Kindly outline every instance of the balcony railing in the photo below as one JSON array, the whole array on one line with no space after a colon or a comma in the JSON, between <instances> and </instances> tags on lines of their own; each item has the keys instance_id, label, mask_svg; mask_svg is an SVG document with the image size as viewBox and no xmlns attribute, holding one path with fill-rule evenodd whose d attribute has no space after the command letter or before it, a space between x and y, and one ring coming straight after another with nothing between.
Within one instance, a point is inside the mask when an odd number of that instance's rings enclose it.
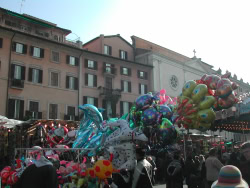
<instances>
[{"instance_id":1,"label":"balcony railing","mask_svg":"<svg viewBox=\"0 0 250 188\"><path fill-rule=\"evenodd\" d=\"M26 111L26 118L29 119L42 119L42 112L28 111Z\"/></svg>"},{"instance_id":2,"label":"balcony railing","mask_svg":"<svg viewBox=\"0 0 250 188\"><path fill-rule=\"evenodd\" d=\"M16 79L12 79L11 82L11 87L20 88L24 88L24 80Z\"/></svg>"},{"instance_id":3,"label":"balcony railing","mask_svg":"<svg viewBox=\"0 0 250 188\"><path fill-rule=\"evenodd\" d=\"M113 67L105 67L104 66L103 71L104 74L115 75L117 74L117 69Z\"/></svg>"},{"instance_id":4,"label":"balcony railing","mask_svg":"<svg viewBox=\"0 0 250 188\"><path fill-rule=\"evenodd\" d=\"M103 97L111 99L114 98L120 98L121 96L121 90L119 89L112 89L100 86L98 88L100 91L100 95L105 96Z\"/></svg>"}]
</instances>

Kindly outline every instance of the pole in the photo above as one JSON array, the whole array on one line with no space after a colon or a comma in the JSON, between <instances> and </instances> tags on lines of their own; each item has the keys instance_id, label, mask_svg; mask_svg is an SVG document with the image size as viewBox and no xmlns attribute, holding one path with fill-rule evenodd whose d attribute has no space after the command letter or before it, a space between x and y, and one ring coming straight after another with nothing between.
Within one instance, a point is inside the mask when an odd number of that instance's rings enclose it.
<instances>
[{"instance_id":1,"label":"pole","mask_svg":"<svg viewBox=\"0 0 250 188\"><path fill-rule=\"evenodd\" d=\"M184 159L186 162L186 151L185 138L184 131L182 131L183 137L184 151Z\"/></svg>"}]
</instances>

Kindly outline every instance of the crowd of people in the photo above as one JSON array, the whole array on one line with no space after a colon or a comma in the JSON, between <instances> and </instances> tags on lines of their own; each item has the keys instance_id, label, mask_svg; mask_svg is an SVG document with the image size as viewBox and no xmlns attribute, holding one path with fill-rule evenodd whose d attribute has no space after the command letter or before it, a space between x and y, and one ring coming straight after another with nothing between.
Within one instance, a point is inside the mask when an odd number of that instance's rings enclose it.
<instances>
[{"instance_id":1,"label":"crowd of people","mask_svg":"<svg viewBox=\"0 0 250 188\"><path fill-rule=\"evenodd\" d=\"M162 184L165 183L167 188L182 188L184 183L190 188L206 188L215 187L213 188L222 187L248 187L248 183L250 186L250 142L245 142L241 147L240 151L229 153L225 153L222 155L220 150L215 148L211 148L208 155L196 155L193 152L188 154L185 161L183 156L180 152L176 152L172 154L166 154L164 158L156 159L156 167L159 171L156 172L156 183ZM239 177L237 181L229 180L230 181L225 181L228 170L229 172L228 174L231 178L232 174L235 174Z\"/></svg>"}]
</instances>

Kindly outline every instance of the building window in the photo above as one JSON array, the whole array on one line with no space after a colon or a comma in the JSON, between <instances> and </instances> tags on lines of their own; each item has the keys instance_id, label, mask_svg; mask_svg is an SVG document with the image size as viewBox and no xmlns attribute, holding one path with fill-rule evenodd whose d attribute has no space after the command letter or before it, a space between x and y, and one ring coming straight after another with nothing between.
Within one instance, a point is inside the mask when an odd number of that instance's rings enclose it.
<instances>
[{"instance_id":1,"label":"building window","mask_svg":"<svg viewBox=\"0 0 250 188\"><path fill-rule=\"evenodd\" d=\"M104 45L104 54L108 55L112 55L112 47L107 45Z\"/></svg>"},{"instance_id":2,"label":"building window","mask_svg":"<svg viewBox=\"0 0 250 188\"><path fill-rule=\"evenodd\" d=\"M122 50L118 51L120 52L120 58L123 59L127 60L127 52Z\"/></svg>"},{"instance_id":3,"label":"building window","mask_svg":"<svg viewBox=\"0 0 250 188\"><path fill-rule=\"evenodd\" d=\"M97 107L98 107L98 98L86 96L84 96L83 99L83 103L86 104L91 104Z\"/></svg>"},{"instance_id":4,"label":"building window","mask_svg":"<svg viewBox=\"0 0 250 188\"><path fill-rule=\"evenodd\" d=\"M97 87L97 76L96 75L88 74L86 72L85 77L85 85L91 87Z\"/></svg>"},{"instance_id":5,"label":"building window","mask_svg":"<svg viewBox=\"0 0 250 188\"><path fill-rule=\"evenodd\" d=\"M69 116L68 119L71 120L75 120L75 107L73 106L67 106L67 115Z\"/></svg>"},{"instance_id":6,"label":"building window","mask_svg":"<svg viewBox=\"0 0 250 188\"><path fill-rule=\"evenodd\" d=\"M131 69L126 67L121 67L120 71L121 75L131 76Z\"/></svg>"},{"instance_id":7,"label":"building window","mask_svg":"<svg viewBox=\"0 0 250 188\"><path fill-rule=\"evenodd\" d=\"M66 88L69 89L74 90L78 90L78 78L71 76L66 76Z\"/></svg>"},{"instance_id":8,"label":"building window","mask_svg":"<svg viewBox=\"0 0 250 188\"><path fill-rule=\"evenodd\" d=\"M74 66L78 66L79 63L79 59L75 57L67 55L66 57L67 59L66 60L67 64Z\"/></svg>"},{"instance_id":9,"label":"building window","mask_svg":"<svg viewBox=\"0 0 250 188\"><path fill-rule=\"evenodd\" d=\"M56 104L49 104L49 119L57 119L58 113L58 105Z\"/></svg>"},{"instance_id":10,"label":"building window","mask_svg":"<svg viewBox=\"0 0 250 188\"><path fill-rule=\"evenodd\" d=\"M36 112L40 111L39 110L39 102L31 101L29 101L29 111Z\"/></svg>"},{"instance_id":11,"label":"building window","mask_svg":"<svg viewBox=\"0 0 250 188\"><path fill-rule=\"evenodd\" d=\"M50 72L50 86L59 87L59 73L55 72Z\"/></svg>"},{"instance_id":12,"label":"building window","mask_svg":"<svg viewBox=\"0 0 250 188\"><path fill-rule=\"evenodd\" d=\"M89 60L90 59L85 59L85 68L97 70L97 61Z\"/></svg>"},{"instance_id":13,"label":"building window","mask_svg":"<svg viewBox=\"0 0 250 188\"><path fill-rule=\"evenodd\" d=\"M24 107L24 102L23 100L15 99L9 99L8 102L8 118L13 119L18 119L22 120L23 119Z\"/></svg>"},{"instance_id":14,"label":"building window","mask_svg":"<svg viewBox=\"0 0 250 188\"><path fill-rule=\"evenodd\" d=\"M139 84L139 94L143 95L147 93L147 85L143 84Z\"/></svg>"},{"instance_id":15,"label":"building window","mask_svg":"<svg viewBox=\"0 0 250 188\"><path fill-rule=\"evenodd\" d=\"M38 69L33 68L29 68L28 82L29 81L35 83L40 83L40 84L42 83L43 75L43 71Z\"/></svg>"},{"instance_id":16,"label":"building window","mask_svg":"<svg viewBox=\"0 0 250 188\"><path fill-rule=\"evenodd\" d=\"M44 57L44 49L32 46L30 48L30 53L33 57L42 58Z\"/></svg>"},{"instance_id":17,"label":"building window","mask_svg":"<svg viewBox=\"0 0 250 188\"><path fill-rule=\"evenodd\" d=\"M137 74L138 78L143 79L147 79L147 72L142 71L138 70Z\"/></svg>"},{"instance_id":18,"label":"building window","mask_svg":"<svg viewBox=\"0 0 250 188\"><path fill-rule=\"evenodd\" d=\"M52 52L52 61L57 62L59 62L59 52L53 51Z\"/></svg>"},{"instance_id":19,"label":"building window","mask_svg":"<svg viewBox=\"0 0 250 188\"><path fill-rule=\"evenodd\" d=\"M176 90L178 87L178 78L174 75L173 74L170 78L170 85L172 88L172 89Z\"/></svg>"},{"instance_id":20,"label":"building window","mask_svg":"<svg viewBox=\"0 0 250 188\"><path fill-rule=\"evenodd\" d=\"M111 73L111 64L106 63L106 73Z\"/></svg>"},{"instance_id":21,"label":"building window","mask_svg":"<svg viewBox=\"0 0 250 188\"><path fill-rule=\"evenodd\" d=\"M14 74L14 79L21 80L21 66L16 65L15 67Z\"/></svg>"},{"instance_id":22,"label":"building window","mask_svg":"<svg viewBox=\"0 0 250 188\"><path fill-rule=\"evenodd\" d=\"M19 43L13 42L12 45L12 51L17 52L15 53L26 54L27 52L27 45L26 45Z\"/></svg>"},{"instance_id":23,"label":"building window","mask_svg":"<svg viewBox=\"0 0 250 188\"><path fill-rule=\"evenodd\" d=\"M132 103L130 102L120 101L120 111L121 117L124 113L125 114L129 113L130 108L132 107Z\"/></svg>"},{"instance_id":24,"label":"building window","mask_svg":"<svg viewBox=\"0 0 250 188\"><path fill-rule=\"evenodd\" d=\"M123 81L122 79L121 84L121 90L124 92L130 92L131 94L131 82L129 81Z\"/></svg>"}]
</instances>

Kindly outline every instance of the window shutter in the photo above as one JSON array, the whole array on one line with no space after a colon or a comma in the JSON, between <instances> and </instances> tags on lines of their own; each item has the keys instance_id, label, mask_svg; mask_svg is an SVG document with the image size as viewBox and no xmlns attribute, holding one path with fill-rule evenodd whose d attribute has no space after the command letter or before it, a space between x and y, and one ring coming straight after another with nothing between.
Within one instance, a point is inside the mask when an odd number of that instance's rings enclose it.
<instances>
[{"instance_id":1,"label":"window shutter","mask_svg":"<svg viewBox=\"0 0 250 188\"><path fill-rule=\"evenodd\" d=\"M120 116L122 116L124 112L123 111L123 101L120 101Z\"/></svg>"},{"instance_id":2,"label":"window shutter","mask_svg":"<svg viewBox=\"0 0 250 188\"><path fill-rule=\"evenodd\" d=\"M139 84L139 94L141 94L141 84Z\"/></svg>"},{"instance_id":3,"label":"window shutter","mask_svg":"<svg viewBox=\"0 0 250 188\"><path fill-rule=\"evenodd\" d=\"M113 47L109 46L109 53L110 51L109 55L112 55L112 48Z\"/></svg>"},{"instance_id":4,"label":"window shutter","mask_svg":"<svg viewBox=\"0 0 250 188\"><path fill-rule=\"evenodd\" d=\"M12 51L16 51L16 42L13 42L12 45Z\"/></svg>"},{"instance_id":5,"label":"window shutter","mask_svg":"<svg viewBox=\"0 0 250 188\"><path fill-rule=\"evenodd\" d=\"M75 78L74 87L75 90L78 90L78 78Z\"/></svg>"},{"instance_id":6,"label":"window shutter","mask_svg":"<svg viewBox=\"0 0 250 188\"><path fill-rule=\"evenodd\" d=\"M141 71L137 70L137 77L140 78L140 72Z\"/></svg>"},{"instance_id":7,"label":"window shutter","mask_svg":"<svg viewBox=\"0 0 250 188\"><path fill-rule=\"evenodd\" d=\"M119 50L119 57L121 58L122 57L121 54L121 50Z\"/></svg>"},{"instance_id":8,"label":"window shutter","mask_svg":"<svg viewBox=\"0 0 250 188\"><path fill-rule=\"evenodd\" d=\"M25 67L23 66L21 66L21 80L25 80Z\"/></svg>"},{"instance_id":9,"label":"window shutter","mask_svg":"<svg viewBox=\"0 0 250 188\"><path fill-rule=\"evenodd\" d=\"M88 75L89 74L85 73L85 85L88 86Z\"/></svg>"},{"instance_id":10,"label":"window shutter","mask_svg":"<svg viewBox=\"0 0 250 188\"><path fill-rule=\"evenodd\" d=\"M84 67L87 68L88 68L88 59L85 59Z\"/></svg>"},{"instance_id":11,"label":"window shutter","mask_svg":"<svg viewBox=\"0 0 250 188\"><path fill-rule=\"evenodd\" d=\"M30 46L30 55L33 56L34 48L33 46Z\"/></svg>"},{"instance_id":12,"label":"window shutter","mask_svg":"<svg viewBox=\"0 0 250 188\"><path fill-rule=\"evenodd\" d=\"M38 119L42 119L42 112L38 112Z\"/></svg>"},{"instance_id":13,"label":"window shutter","mask_svg":"<svg viewBox=\"0 0 250 188\"><path fill-rule=\"evenodd\" d=\"M148 93L147 85L145 85L145 94Z\"/></svg>"},{"instance_id":14,"label":"window shutter","mask_svg":"<svg viewBox=\"0 0 250 188\"><path fill-rule=\"evenodd\" d=\"M144 72L145 76L146 81L148 78L148 73L146 72Z\"/></svg>"},{"instance_id":15,"label":"window shutter","mask_svg":"<svg viewBox=\"0 0 250 188\"><path fill-rule=\"evenodd\" d=\"M121 80L121 90L124 91L124 82L125 81Z\"/></svg>"},{"instance_id":16,"label":"window shutter","mask_svg":"<svg viewBox=\"0 0 250 188\"><path fill-rule=\"evenodd\" d=\"M70 58L70 56L68 54L66 57L66 64L69 64Z\"/></svg>"},{"instance_id":17,"label":"window shutter","mask_svg":"<svg viewBox=\"0 0 250 188\"><path fill-rule=\"evenodd\" d=\"M70 116L65 114L64 116L64 120L69 120L70 118Z\"/></svg>"},{"instance_id":18,"label":"window shutter","mask_svg":"<svg viewBox=\"0 0 250 188\"><path fill-rule=\"evenodd\" d=\"M13 79L14 78L15 68L15 64L11 64L11 78Z\"/></svg>"},{"instance_id":19,"label":"window shutter","mask_svg":"<svg viewBox=\"0 0 250 188\"><path fill-rule=\"evenodd\" d=\"M39 70L39 78L38 82L41 83L42 83L43 77L43 70Z\"/></svg>"},{"instance_id":20,"label":"window shutter","mask_svg":"<svg viewBox=\"0 0 250 188\"><path fill-rule=\"evenodd\" d=\"M123 75L123 67L120 67L120 74Z\"/></svg>"},{"instance_id":21,"label":"window shutter","mask_svg":"<svg viewBox=\"0 0 250 188\"><path fill-rule=\"evenodd\" d=\"M26 111L25 114L27 118L30 118L32 116L32 112L30 111Z\"/></svg>"},{"instance_id":22,"label":"window shutter","mask_svg":"<svg viewBox=\"0 0 250 188\"><path fill-rule=\"evenodd\" d=\"M19 117L20 120L23 120L24 114L24 100L20 100L20 104Z\"/></svg>"},{"instance_id":23,"label":"window shutter","mask_svg":"<svg viewBox=\"0 0 250 188\"><path fill-rule=\"evenodd\" d=\"M131 92L131 82L128 82L128 92L132 93Z\"/></svg>"},{"instance_id":24,"label":"window shutter","mask_svg":"<svg viewBox=\"0 0 250 188\"><path fill-rule=\"evenodd\" d=\"M128 58L128 54L129 53L125 52L125 57L126 61Z\"/></svg>"},{"instance_id":25,"label":"window shutter","mask_svg":"<svg viewBox=\"0 0 250 188\"><path fill-rule=\"evenodd\" d=\"M23 45L23 50L22 54L27 54L27 45Z\"/></svg>"},{"instance_id":26,"label":"window shutter","mask_svg":"<svg viewBox=\"0 0 250 188\"><path fill-rule=\"evenodd\" d=\"M128 68L128 76L131 76L131 68Z\"/></svg>"},{"instance_id":27,"label":"window shutter","mask_svg":"<svg viewBox=\"0 0 250 188\"><path fill-rule=\"evenodd\" d=\"M83 99L83 104L87 104L87 96L84 96Z\"/></svg>"},{"instance_id":28,"label":"window shutter","mask_svg":"<svg viewBox=\"0 0 250 188\"><path fill-rule=\"evenodd\" d=\"M94 87L97 87L97 75L94 75Z\"/></svg>"},{"instance_id":29,"label":"window shutter","mask_svg":"<svg viewBox=\"0 0 250 188\"><path fill-rule=\"evenodd\" d=\"M95 105L98 109L98 98L94 98L94 107Z\"/></svg>"},{"instance_id":30,"label":"window shutter","mask_svg":"<svg viewBox=\"0 0 250 188\"><path fill-rule=\"evenodd\" d=\"M98 65L97 61L94 61L94 69L97 70L98 69Z\"/></svg>"},{"instance_id":31,"label":"window shutter","mask_svg":"<svg viewBox=\"0 0 250 188\"><path fill-rule=\"evenodd\" d=\"M2 48L3 44L3 38L0 38L0 48Z\"/></svg>"},{"instance_id":32,"label":"window shutter","mask_svg":"<svg viewBox=\"0 0 250 188\"><path fill-rule=\"evenodd\" d=\"M111 73L114 74L115 74L115 65L113 64L111 64Z\"/></svg>"},{"instance_id":33,"label":"window shutter","mask_svg":"<svg viewBox=\"0 0 250 188\"><path fill-rule=\"evenodd\" d=\"M40 48L40 58L44 58L44 49Z\"/></svg>"},{"instance_id":34,"label":"window shutter","mask_svg":"<svg viewBox=\"0 0 250 188\"><path fill-rule=\"evenodd\" d=\"M79 58L75 57L75 66L79 66Z\"/></svg>"},{"instance_id":35,"label":"window shutter","mask_svg":"<svg viewBox=\"0 0 250 188\"><path fill-rule=\"evenodd\" d=\"M69 86L69 76L66 76L66 87L68 90Z\"/></svg>"},{"instance_id":36,"label":"window shutter","mask_svg":"<svg viewBox=\"0 0 250 188\"><path fill-rule=\"evenodd\" d=\"M32 82L32 77L33 69L31 68L29 68L28 77L28 81Z\"/></svg>"},{"instance_id":37,"label":"window shutter","mask_svg":"<svg viewBox=\"0 0 250 188\"><path fill-rule=\"evenodd\" d=\"M13 99L9 99L8 102L8 117L9 119L13 119L14 118L15 108L15 100Z\"/></svg>"}]
</instances>

